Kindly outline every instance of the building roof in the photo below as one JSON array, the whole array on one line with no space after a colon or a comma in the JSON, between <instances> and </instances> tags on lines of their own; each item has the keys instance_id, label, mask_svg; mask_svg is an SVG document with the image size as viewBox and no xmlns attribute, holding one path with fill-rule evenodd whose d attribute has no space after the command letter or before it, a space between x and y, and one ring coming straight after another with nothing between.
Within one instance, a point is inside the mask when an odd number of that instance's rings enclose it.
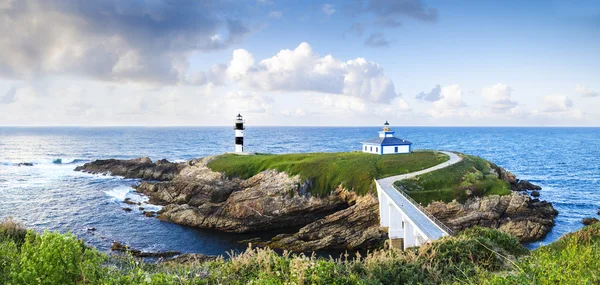
<instances>
[{"instance_id":1,"label":"building roof","mask_svg":"<svg viewBox=\"0 0 600 285\"><path fill-rule=\"evenodd\" d=\"M375 138L370 139L363 141L361 141L361 143L366 144L377 144L385 146L394 145L410 145L413 143L399 138L393 137L377 137Z\"/></svg>"}]
</instances>

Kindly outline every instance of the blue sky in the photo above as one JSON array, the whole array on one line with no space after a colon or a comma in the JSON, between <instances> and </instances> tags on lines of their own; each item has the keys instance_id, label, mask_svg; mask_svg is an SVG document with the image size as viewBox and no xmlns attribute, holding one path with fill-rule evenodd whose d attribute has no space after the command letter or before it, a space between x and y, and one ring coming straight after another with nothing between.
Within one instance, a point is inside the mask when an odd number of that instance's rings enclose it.
<instances>
[{"instance_id":1,"label":"blue sky","mask_svg":"<svg viewBox=\"0 0 600 285\"><path fill-rule=\"evenodd\" d=\"M430 0L294 1L109 1L91 0L84 5L78 1L0 0L0 20L5 28L0 35L0 125L143 125L147 126L192 125L227 125L239 111L254 125L378 125L387 119L395 125L510 126L600 126L600 2L584 0L562 1L438 1Z\"/></svg>"}]
</instances>

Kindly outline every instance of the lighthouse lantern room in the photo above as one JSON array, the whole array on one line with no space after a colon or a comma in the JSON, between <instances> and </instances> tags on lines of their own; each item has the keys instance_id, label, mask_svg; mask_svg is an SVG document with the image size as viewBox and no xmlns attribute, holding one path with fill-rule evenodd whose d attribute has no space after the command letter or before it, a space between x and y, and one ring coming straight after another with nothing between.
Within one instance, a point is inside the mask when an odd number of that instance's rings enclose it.
<instances>
[{"instance_id":1,"label":"lighthouse lantern room","mask_svg":"<svg viewBox=\"0 0 600 285\"><path fill-rule=\"evenodd\" d=\"M234 124L235 136L235 153L243 153L243 143L244 129L245 131L243 117L239 113L236 117Z\"/></svg>"}]
</instances>

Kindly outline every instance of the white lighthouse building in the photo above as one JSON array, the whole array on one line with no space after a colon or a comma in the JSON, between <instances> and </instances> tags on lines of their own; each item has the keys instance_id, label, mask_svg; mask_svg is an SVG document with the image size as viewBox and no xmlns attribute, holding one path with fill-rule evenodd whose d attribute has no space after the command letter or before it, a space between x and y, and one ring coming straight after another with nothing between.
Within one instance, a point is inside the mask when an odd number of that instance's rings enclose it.
<instances>
[{"instance_id":1,"label":"white lighthouse building","mask_svg":"<svg viewBox=\"0 0 600 285\"><path fill-rule=\"evenodd\" d=\"M409 153L412 151L412 143L403 139L398 138L393 135L396 133L389 128L389 123L386 121L381 131L378 132L380 136L370 139L361 142L362 146L362 152L382 155L386 154L390 154Z\"/></svg>"},{"instance_id":2,"label":"white lighthouse building","mask_svg":"<svg viewBox=\"0 0 600 285\"><path fill-rule=\"evenodd\" d=\"M243 118L240 113L239 115L238 113L234 122L235 138L235 153L243 153L243 143L244 129L245 131Z\"/></svg>"}]
</instances>

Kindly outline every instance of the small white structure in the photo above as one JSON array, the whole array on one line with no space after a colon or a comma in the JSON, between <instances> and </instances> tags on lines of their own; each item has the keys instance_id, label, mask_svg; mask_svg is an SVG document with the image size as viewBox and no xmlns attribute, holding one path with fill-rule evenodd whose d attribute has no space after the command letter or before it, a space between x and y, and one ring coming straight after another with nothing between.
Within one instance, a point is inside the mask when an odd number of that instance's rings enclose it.
<instances>
[{"instance_id":1,"label":"small white structure","mask_svg":"<svg viewBox=\"0 0 600 285\"><path fill-rule=\"evenodd\" d=\"M244 129L245 131L243 117L239 114L238 114L235 120L234 131L235 129L235 152L238 153L243 153L243 143Z\"/></svg>"},{"instance_id":2,"label":"small white structure","mask_svg":"<svg viewBox=\"0 0 600 285\"><path fill-rule=\"evenodd\" d=\"M393 133L396 133L389 128L389 123L386 121L382 130L378 132L380 136L367 140L361 142L362 146L362 151L366 153L381 154L379 155L388 154L410 153L412 150L412 143L408 141L395 137Z\"/></svg>"}]
</instances>

